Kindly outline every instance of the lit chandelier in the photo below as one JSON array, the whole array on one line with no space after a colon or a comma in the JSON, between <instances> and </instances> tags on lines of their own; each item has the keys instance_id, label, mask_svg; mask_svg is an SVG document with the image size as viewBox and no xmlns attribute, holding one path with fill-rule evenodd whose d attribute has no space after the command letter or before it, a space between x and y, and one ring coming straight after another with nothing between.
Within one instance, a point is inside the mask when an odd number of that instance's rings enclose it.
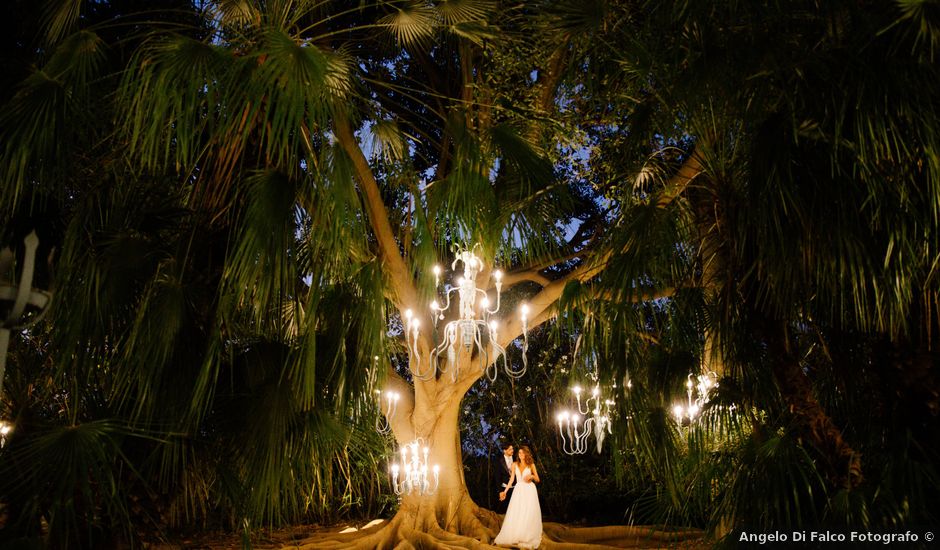
<instances>
[{"instance_id":1,"label":"lit chandelier","mask_svg":"<svg viewBox=\"0 0 940 550\"><path fill-rule=\"evenodd\" d=\"M433 485L429 477L429 465L428 460L429 448L421 437L400 448L401 460L401 466L397 463L393 463L390 468L393 480L393 491L398 495L415 493L419 495L427 495L436 492L439 485L439 473L440 469L437 464L433 465L430 470L433 474ZM398 481L401 473L401 481Z\"/></svg>"},{"instance_id":2,"label":"lit chandelier","mask_svg":"<svg viewBox=\"0 0 940 550\"><path fill-rule=\"evenodd\" d=\"M506 356L506 349L498 343L498 322L492 318L500 309L501 300L502 272L498 270L493 271L496 292L494 309L490 309L491 301L486 291L476 286L477 275L484 269L484 262L473 253L478 245L471 249L458 250L457 257L452 264L452 270L456 270L458 261L463 264L463 275L456 280L456 286L443 284L443 306L435 299L430 305L436 336L438 321L445 320L445 313L451 306L451 296L456 293L458 300L458 318L444 324L441 343L431 350L429 368L422 370L418 342L420 321L410 309L404 312L404 323L406 340L412 359L412 373L417 379L428 380L434 378L438 370L442 374L449 370L455 382L459 375L458 353L464 352L470 355L476 350L480 367L491 382L495 381L498 371L498 362L501 357L504 369L509 376L516 378L523 376L527 367L527 356L528 340L527 336L529 307L525 304L520 305L520 314L523 328L522 359L522 368L517 370L512 368ZM441 270L440 266L434 266L435 292L439 293ZM446 366L440 365L438 360L446 352ZM489 348L491 345L494 356L491 362Z\"/></svg>"},{"instance_id":3,"label":"lit chandelier","mask_svg":"<svg viewBox=\"0 0 940 550\"><path fill-rule=\"evenodd\" d=\"M606 435L612 433L611 422L611 408L615 402L611 400L602 398L599 385L595 385L591 392L591 396L585 399L582 409L581 394L583 389L577 385L571 388L577 399L577 412L572 412L565 410L560 412L557 417L559 431L562 441L562 450L568 455L585 454L588 448L588 437L594 433L597 453L601 453L603 443Z\"/></svg>"},{"instance_id":4,"label":"lit chandelier","mask_svg":"<svg viewBox=\"0 0 940 550\"><path fill-rule=\"evenodd\" d=\"M710 391L718 386L717 379L717 375L713 372L707 372L696 377L696 381L693 381L693 374L689 373L686 384L687 392L687 403L684 407L682 404L676 404L673 408L673 413L680 425L690 423L695 420L704 405L708 403ZM697 395L693 401L693 391Z\"/></svg>"},{"instance_id":5,"label":"lit chandelier","mask_svg":"<svg viewBox=\"0 0 940 550\"><path fill-rule=\"evenodd\" d=\"M379 410L379 414L376 414L375 424L375 428L377 432L383 435L388 435L391 431L391 425L390 423L396 412L398 402L401 397L399 393L391 390L374 389L374 392ZM375 387L379 362L379 357L374 355L372 367L368 370L367 377L367 384L370 389Z\"/></svg>"},{"instance_id":6,"label":"lit chandelier","mask_svg":"<svg viewBox=\"0 0 940 550\"><path fill-rule=\"evenodd\" d=\"M0 448L5 447L6 440L12 430L12 425L4 421L0 421Z\"/></svg>"},{"instance_id":7,"label":"lit chandelier","mask_svg":"<svg viewBox=\"0 0 940 550\"><path fill-rule=\"evenodd\" d=\"M383 435L390 433L391 429L390 422L392 418L395 414L400 396L399 392L389 391L375 390L378 399L382 414L376 415L376 422L375 427L378 432ZM382 399L384 396L385 406L382 408Z\"/></svg>"}]
</instances>

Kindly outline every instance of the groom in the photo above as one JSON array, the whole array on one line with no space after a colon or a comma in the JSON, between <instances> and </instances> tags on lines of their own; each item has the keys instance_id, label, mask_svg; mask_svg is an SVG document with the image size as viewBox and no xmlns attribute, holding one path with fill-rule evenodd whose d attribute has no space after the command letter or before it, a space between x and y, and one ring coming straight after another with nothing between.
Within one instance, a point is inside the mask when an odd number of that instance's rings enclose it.
<instances>
[{"instance_id":1,"label":"groom","mask_svg":"<svg viewBox=\"0 0 940 550\"><path fill-rule=\"evenodd\" d=\"M500 468L498 468L500 475L496 476L500 485L499 493L503 491L508 483L512 472L514 456L514 448L511 443L507 443L502 446L502 455L497 458ZM496 513L505 514L508 506L509 499L507 494L507 499L497 502L496 507Z\"/></svg>"}]
</instances>

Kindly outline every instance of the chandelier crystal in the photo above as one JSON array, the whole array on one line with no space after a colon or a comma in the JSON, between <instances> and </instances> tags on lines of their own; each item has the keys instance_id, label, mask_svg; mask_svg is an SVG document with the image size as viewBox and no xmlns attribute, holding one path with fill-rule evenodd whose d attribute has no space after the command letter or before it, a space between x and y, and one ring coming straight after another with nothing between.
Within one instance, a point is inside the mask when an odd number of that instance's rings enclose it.
<instances>
[{"instance_id":1,"label":"chandelier crystal","mask_svg":"<svg viewBox=\"0 0 940 550\"><path fill-rule=\"evenodd\" d=\"M436 298L430 305L434 333L437 337L438 322L445 320L452 305L452 297L456 296L456 311L450 312L457 317L446 323L441 330L440 343L430 351L429 366L423 369L418 342L420 331L420 320L410 308L404 312L404 328L407 345L412 361L412 373L417 379L428 380L449 371L456 382L459 375L458 355L463 352L471 357L476 352L479 368L484 371L490 381L495 381L498 373L498 364L501 357L505 372L514 379L523 376L527 368L528 328L529 305L522 304L519 309L523 329L522 354L522 367L514 370L508 361L505 348L498 343L499 322L493 317L499 312L501 304L502 272L498 269L492 272L495 289L495 300L491 300L486 290L477 287L477 277L485 268L484 262L474 253L476 247L459 250L450 268L456 272L458 263L462 263L464 273L456 279L456 285L444 284L440 290L442 269L437 265L432 268L435 279L435 291L443 305ZM446 363L438 360L446 355Z\"/></svg>"},{"instance_id":2,"label":"chandelier crystal","mask_svg":"<svg viewBox=\"0 0 940 550\"><path fill-rule=\"evenodd\" d=\"M401 464L395 463L391 464L390 469L392 476L393 489L396 495L411 494L426 495L433 494L439 486L439 466L435 464L429 468L429 448L421 437L400 448ZM433 484L428 473L433 474Z\"/></svg>"}]
</instances>

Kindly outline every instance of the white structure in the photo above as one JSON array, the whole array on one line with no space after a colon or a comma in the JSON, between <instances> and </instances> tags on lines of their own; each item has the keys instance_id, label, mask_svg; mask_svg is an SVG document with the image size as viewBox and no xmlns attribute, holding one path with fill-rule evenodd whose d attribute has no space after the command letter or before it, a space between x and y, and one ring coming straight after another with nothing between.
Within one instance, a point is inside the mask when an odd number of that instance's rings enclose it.
<instances>
[{"instance_id":1,"label":"white structure","mask_svg":"<svg viewBox=\"0 0 940 550\"><path fill-rule=\"evenodd\" d=\"M702 408L709 400L709 392L718 386L717 379L717 375L713 372L709 372L696 377L696 382L693 381L693 373L689 374L686 384L687 392L687 402L685 405L677 404L673 407L673 414L680 425L694 421L697 417ZM693 391L696 395L693 400Z\"/></svg>"},{"instance_id":2,"label":"white structure","mask_svg":"<svg viewBox=\"0 0 940 550\"><path fill-rule=\"evenodd\" d=\"M573 412L565 410L560 412L556 418L562 442L562 450L568 455L583 454L588 450L588 439L592 433L595 437L595 445L597 453L601 452L606 435L612 433L611 424L611 408L615 403L611 400L602 398L599 385L595 385L591 392L591 396L585 399L582 407L581 396L582 388L576 385L572 389L577 401L577 410Z\"/></svg>"},{"instance_id":3,"label":"white structure","mask_svg":"<svg viewBox=\"0 0 940 550\"><path fill-rule=\"evenodd\" d=\"M429 448L423 439L419 438L409 444L400 448L401 464L395 463L391 464L390 469L392 476L394 493L398 495L415 493L421 495L433 494L439 486L439 466L435 464L429 468ZM428 475L433 473L433 483Z\"/></svg>"},{"instance_id":4,"label":"white structure","mask_svg":"<svg viewBox=\"0 0 940 550\"><path fill-rule=\"evenodd\" d=\"M464 353L472 357L475 351L477 363L491 381L495 381L498 371L498 362L501 357L505 373L514 378L521 377L526 372L528 342L527 335L529 307L524 303L519 310L523 327L523 367L517 370L511 367L504 347L499 344L498 335L499 323L493 316L499 312L501 303L502 272L498 269L492 272L496 292L495 300L491 300L487 292L477 286L477 277L485 268L483 261L472 251L476 248L459 250L451 268L456 271L458 262L463 265L463 275L456 280L456 286L444 283L442 305L435 299L430 305L435 332L439 321L444 321L451 306L451 298L456 294L457 300L456 318L444 324L441 342L431 350L428 367L423 369L418 343L420 321L411 309L405 311L403 322L407 345L411 356L412 373L417 379L430 380L440 373L450 372L455 381L459 375L458 353ZM434 265L435 289L440 286L441 267ZM439 360L442 354L446 354L446 363L442 364Z\"/></svg>"}]
</instances>

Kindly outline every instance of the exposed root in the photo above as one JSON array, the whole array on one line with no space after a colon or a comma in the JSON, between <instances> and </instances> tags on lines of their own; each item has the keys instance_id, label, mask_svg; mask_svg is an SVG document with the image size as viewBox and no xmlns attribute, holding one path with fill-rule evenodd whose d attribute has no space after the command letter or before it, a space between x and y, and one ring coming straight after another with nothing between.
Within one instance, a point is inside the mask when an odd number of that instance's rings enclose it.
<instances>
[{"instance_id":1,"label":"exposed root","mask_svg":"<svg viewBox=\"0 0 940 550\"><path fill-rule=\"evenodd\" d=\"M349 533L323 533L299 541L293 545L284 548L294 548L302 550L325 550L356 549L369 550L380 548L391 547L386 541L395 541L398 533L400 521L397 517L385 524L379 524L372 527Z\"/></svg>"},{"instance_id":2,"label":"exposed root","mask_svg":"<svg viewBox=\"0 0 940 550\"><path fill-rule=\"evenodd\" d=\"M389 522L349 533L322 533L283 548L306 550L374 549L393 550L412 550L418 548L432 548L446 550L499 550L507 547L496 546L491 543L503 517L488 510L471 505L464 507L443 527L433 512L412 509L411 513L400 513ZM609 550L627 548L705 548L702 531L695 529L675 529L659 526L613 526L574 528L559 523L544 523L541 550Z\"/></svg>"},{"instance_id":3,"label":"exposed root","mask_svg":"<svg viewBox=\"0 0 940 550\"><path fill-rule=\"evenodd\" d=\"M544 523L543 528L543 547L558 550L572 550L588 548L643 548L667 546L672 547L693 547L701 545L704 534L700 529L671 529L667 527L643 526L611 526L574 528L555 523Z\"/></svg>"}]
</instances>

